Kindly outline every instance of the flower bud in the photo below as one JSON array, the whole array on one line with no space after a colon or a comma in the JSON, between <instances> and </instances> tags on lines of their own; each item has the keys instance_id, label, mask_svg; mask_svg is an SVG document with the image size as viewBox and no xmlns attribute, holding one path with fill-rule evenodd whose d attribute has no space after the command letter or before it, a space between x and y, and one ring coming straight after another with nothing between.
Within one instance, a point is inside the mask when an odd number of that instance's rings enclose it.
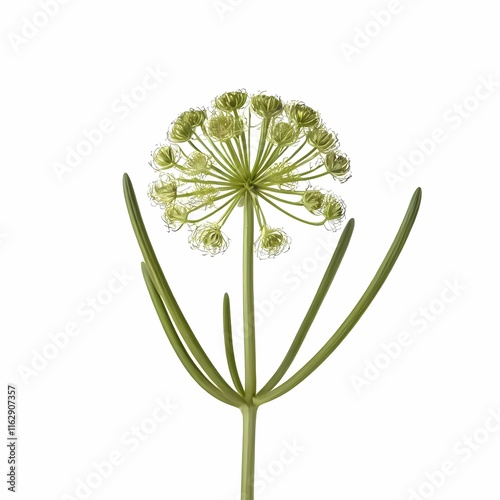
<instances>
[{"instance_id":1,"label":"flower bud","mask_svg":"<svg viewBox=\"0 0 500 500\"><path fill-rule=\"evenodd\" d=\"M325 194L318 190L314 189L309 190L305 191L302 197L302 202L305 208L311 213L317 216L321 211L325 197Z\"/></svg>"},{"instance_id":2,"label":"flower bud","mask_svg":"<svg viewBox=\"0 0 500 500\"><path fill-rule=\"evenodd\" d=\"M149 190L149 196L151 200L154 205L158 205L163 208L174 202L177 196L177 184L173 176L167 175L161 177L155 182L150 185Z\"/></svg>"},{"instance_id":3,"label":"flower bud","mask_svg":"<svg viewBox=\"0 0 500 500\"><path fill-rule=\"evenodd\" d=\"M189 169L194 175L203 175L207 174L210 170L212 163L210 159L207 155L199 151L195 151L187 158L186 165Z\"/></svg>"},{"instance_id":4,"label":"flower bud","mask_svg":"<svg viewBox=\"0 0 500 500\"><path fill-rule=\"evenodd\" d=\"M159 148L153 153L154 167L157 170L161 170L170 168L176 164L178 159L179 153L177 149L170 145L168 146L163 146Z\"/></svg>"},{"instance_id":5,"label":"flower bud","mask_svg":"<svg viewBox=\"0 0 500 500\"><path fill-rule=\"evenodd\" d=\"M307 136L307 140L310 145L321 153L326 153L337 146L337 138L335 134L321 127L315 127L308 132Z\"/></svg>"},{"instance_id":6,"label":"flower bud","mask_svg":"<svg viewBox=\"0 0 500 500\"><path fill-rule=\"evenodd\" d=\"M217 140L222 142L230 139L236 135L236 131L235 130L236 126L235 117L229 114L224 113L220 113L215 115L208 119L208 124L206 128L208 135Z\"/></svg>"},{"instance_id":7,"label":"flower bud","mask_svg":"<svg viewBox=\"0 0 500 500\"><path fill-rule=\"evenodd\" d=\"M193 127L189 122L182 119L178 118L173 124L169 133L169 140L175 143L179 143L186 142L190 140L193 134Z\"/></svg>"},{"instance_id":8,"label":"flower bud","mask_svg":"<svg viewBox=\"0 0 500 500\"><path fill-rule=\"evenodd\" d=\"M203 109L191 109L182 113L181 113L178 119L187 122L193 129L197 127L202 125L206 119L206 111Z\"/></svg>"},{"instance_id":9,"label":"flower bud","mask_svg":"<svg viewBox=\"0 0 500 500\"><path fill-rule=\"evenodd\" d=\"M350 160L346 155L338 153L334 151L330 151L330 152L326 154L324 162L326 169L334 178L338 180L342 183L346 181L351 177L350 166Z\"/></svg>"},{"instance_id":10,"label":"flower bud","mask_svg":"<svg viewBox=\"0 0 500 500\"><path fill-rule=\"evenodd\" d=\"M205 254L209 254L213 256L224 252L228 248L229 242L228 238L223 234L219 225L214 223L208 223L197 227L196 227L189 238L189 242L193 248L199 249Z\"/></svg>"},{"instance_id":11,"label":"flower bud","mask_svg":"<svg viewBox=\"0 0 500 500\"><path fill-rule=\"evenodd\" d=\"M257 253L261 259L273 258L287 251L290 247L291 239L283 230L276 228L272 228L268 226L263 226L260 237L255 247Z\"/></svg>"},{"instance_id":12,"label":"flower bud","mask_svg":"<svg viewBox=\"0 0 500 500\"><path fill-rule=\"evenodd\" d=\"M291 124L286 122L275 122L272 126L269 132L269 140L274 144L280 147L287 147L291 146L297 142L298 138L298 132L296 128Z\"/></svg>"},{"instance_id":13,"label":"flower bud","mask_svg":"<svg viewBox=\"0 0 500 500\"><path fill-rule=\"evenodd\" d=\"M282 112L283 108L283 104L280 98L274 96L270 96L262 94L257 94L252 97L251 102L251 106L253 111L259 116L263 118L271 118L278 115Z\"/></svg>"},{"instance_id":14,"label":"flower bud","mask_svg":"<svg viewBox=\"0 0 500 500\"><path fill-rule=\"evenodd\" d=\"M174 231L178 230L183 225L187 222L189 212L186 207L178 204L174 204L167 207L164 213L162 218L170 232L170 230Z\"/></svg>"},{"instance_id":15,"label":"flower bud","mask_svg":"<svg viewBox=\"0 0 500 500\"><path fill-rule=\"evenodd\" d=\"M248 92L241 90L237 91L227 92L215 98L215 107L222 111L228 112L232 112L241 108L246 104L248 97Z\"/></svg>"},{"instance_id":16,"label":"flower bud","mask_svg":"<svg viewBox=\"0 0 500 500\"><path fill-rule=\"evenodd\" d=\"M301 102L292 102L286 109L287 114L290 120L295 123L297 127L302 128L306 128L315 127L319 125L320 121L319 113L307 106Z\"/></svg>"},{"instance_id":17,"label":"flower bud","mask_svg":"<svg viewBox=\"0 0 500 500\"><path fill-rule=\"evenodd\" d=\"M339 198L332 194L326 195L324 200L322 209L322 213L330 229L334 231L340 227L342 221L345 216L345 205L343 201Z\"/></svg>"}]
</instances>

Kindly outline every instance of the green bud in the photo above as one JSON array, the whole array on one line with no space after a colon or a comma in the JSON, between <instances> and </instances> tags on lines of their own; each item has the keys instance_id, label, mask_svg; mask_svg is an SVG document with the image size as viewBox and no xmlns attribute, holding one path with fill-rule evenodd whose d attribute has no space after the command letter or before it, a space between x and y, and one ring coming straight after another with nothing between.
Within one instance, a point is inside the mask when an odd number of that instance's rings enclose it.
<instances>
[{"instance_id":1,"label":"green bud","mask_svg":"<svg viewBox=\"0 0 500 500\"><path fill-rule=\"evenodd\" d=\"M198 151L194 151L188 158L185 165L189 168L194 175L203 175L207 174L210 170L212 163L209 157L203 153Z\"/></svg>"},{"instance_id":2,"label":"green bud","mask_svg":"<svg viewBox=\"0 0 500 500\"><path fill-rule=\"evenodd\" d=\"M158 205L161 207L165 207L175 201L177 194L177 183L173 176L169 175L166 175L161 177L155 182L150 185L149 190L149 196L153 204Z\"/></svg>"},{"instance_id":3,"label":"green bud","mask_svg":"<svg viewBox=\"0 0 500 500\"><path fill-rule=\"evenodd\" d=\"M208 119L208 124L206 128L208 135L217 140L222 142L230 139L235 136L237 131L235 129L241 125L237 124L234 116L224 113L220 113L215 115Z\"/></svg>"},{"instance_id":4,"label":"green bud","mask_svg":"<svg viewBox=\"0 0 500 500\"><path fill-rule=\"evenodd\" d=\"M226 236L222 233L219 225L215 223L208 223L197 227L196 227L189 238L189 242L193 248L201 250L204 254L208 254L213 256L224 252L228 248L229 242Z\"/></svg>"},{"instance_id":5,"label":"green bud","mask_svg":"<svg viewBox=\"0 0 500 500\"><path fill-rule=\"evenodd\" d=\"M257 253L261 259L269 258L273 258L287 251L290 247L291 239L283 230L276 228L272 228L268 226L263 226L260 237L256 245L256 249Z\"/></svg>"},{"instance_id":6,"label":"green bud","mask_svg":"<svg viewBox=\"0 0 500 500\"><path fill-rule=\"evenodd\" d=\"M228 112L232 112L241 108L246 104L248 97L248 93L242 90L238 90L240 91L227 92L215 98L215 107L222 111Z\"/></svg>"},{"instance_id":7,"label":"green bud","mask_svg":"<svg viewBox=\"0 0 500 500\"><path fill-rule=\"evenodd\" d=\"M163 146L157 149L153 154L154 166L156 170L169 169L177 163L178 156L179 154L177 149L170 145L168 146Z\"/></svg>"},{"instance_id":8,"label":"green bud","mask_svg":"<svg viewBox=\"0 0 500 500\"><path fill-rule=\"evenodd\" d=\"M283 104L280 98L278 97L261 94L257 94L252 97L251 102L251 106L253 111L259 116L263 118L270 118L274 117L278 115L282 112L283 108Z\"/></svg>"},{"instance_id":9,"label":"green bud","mask_svg":"<svg viewBox=\"0 0 500 500\"><path fill-rule=\"evenodd\" d=\"M343 201L339 198L332 194L326 195L324 200L322 209L322 213L330 228L335 231L339 228L342 221L345 216L345 205Z\"/></svg>"},{"instance_id":10,"label":"green bud","mask_svg":"<svg viewBox=\"0 0 500 500\"><path fill-rule=\"evenodd\" d=\"M193 129L201 125L205 122L206 118L206 111L203 109L191 109L180 114L178 119L188 123Z\"/></svg>"},{"instance_id":11,"label":"green bud","mask_svg":"<svg viewBox=\"0 0 500 500\"><path fill-rule=\"evenodd\" d=\"M193 134L193 129L190 123L180 118L178 118L173 124L169 133L169 140L175 143L179 143L186 142L190 140Z\"/></svg>"},{"instance_id":12,"label":"green bud","mask_svg":"<svg viewBox=\"0 0 500 500\"><path fill-rule=\"evenodd\" d=\"M350 166L350 161L348 157L334 151L332 151L326 154L324 162L326 169L332 176L341 182L345 182L351 177Z\"/></svg>"},{"instance_id":13,"label":"green bud","mask_svg":"<svg viewBox=\"0 0 500 500\"><path fill-rule=\"evenodd\" d=\"M303 194L302 198L302 202L305 208L311 213L316 215L320 213L325 198L325 194L318 190L312 189L313 190L308 190Z\"/></svg>"},{"instance_id":14,"label":"green bud","mask_svg":"<svg viewBox=\"0 0 500 500\"><path fill-rule=\"evenodd\" d=\"M291 146L297 142L299 134L297 129L291 124L286 122L275 122L271 128L269 132L269 140L274 144L280 147L287 147Z\"/></svg>"},{"instance_id":15,"label":"green bud","mask_svg":"<svg viewBox=\"0 0 500 500\"><path fill-rule=\"evenodd\" d=\"M332 149L337 146L337 138L335 134L327 130L322 127L316 127L307 132L307 140L310 145L321 153L327 153Z\"/></svg>"},{"instance_id":16,"label":"green bud","mask_svg":"<svg viewBox=\"0 0 500 500\"><path fill-rule=\"evenodd\" d=\"M306 128L315 127L319 125L320 121L320 117L318 112L307 106L301 102L293 102L287 106L286 111L289 119L295 123L297 127L302 128Z\"/></svg>"},{"instance_id":17,"label":"green bud","mask_svg":"<svg viewBox=\"0 0 500 500\"><path fill-rule=\"evenodd\" d=\"M186 207L178 204L167 206L162 218L170 232L170 230L174 231L178 230L183 225L187 222L189 212Z\"/></svg>"}]
</instances>

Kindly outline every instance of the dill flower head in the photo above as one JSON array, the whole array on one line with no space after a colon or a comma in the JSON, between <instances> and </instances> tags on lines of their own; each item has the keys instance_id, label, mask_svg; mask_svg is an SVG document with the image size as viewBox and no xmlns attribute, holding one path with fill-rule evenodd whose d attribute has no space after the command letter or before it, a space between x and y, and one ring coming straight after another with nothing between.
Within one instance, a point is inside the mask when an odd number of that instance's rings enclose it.
<instances>
[{"instance_id":1,"label":"dill flower head","mask_svg":"<svg viewBox=\"0 0 500 500\"><path fill-rule=\"evenodd\" d=\"M317 180L324 177L344 182L351 178L350 159L340 151L337 135L325 126L318 112L300 101L284 102L280 97L263 93L251 95L243 89L224 93L214 98L212 106L207 108L192 108L180 114L169 129L166 143L158 146L153 152L151 165L158 173L158 179L149 186L149 196L153 204L162 208L162 217L168 230L176 231L186 225L190 229L189 244L207 255L221 254L228 248L229 238L223 233L223 226L231 215L244 203L252 209L260 231L254 245L255 252L262 258L273 258L288 250L292 239L283 230L272 225L272 213L281 212L296 221L337 231L345 217L345 204L336 194L316 185Z\"/></svg>"}]
</instances>

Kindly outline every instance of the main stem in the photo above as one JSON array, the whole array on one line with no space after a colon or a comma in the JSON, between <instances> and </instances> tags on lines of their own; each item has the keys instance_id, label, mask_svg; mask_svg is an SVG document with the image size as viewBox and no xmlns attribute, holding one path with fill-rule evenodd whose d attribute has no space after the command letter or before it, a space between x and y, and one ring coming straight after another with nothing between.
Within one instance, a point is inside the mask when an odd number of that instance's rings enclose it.
<instances>
[{"instance_id":1,"label":"main stem","mask_svg":"<svg viewBox=\"0 0 500 500\"><path fill-rule=\"evenodd\" d=\"M254 211L253 200L248 190L245 194L244 211L243 258L243 313L244 335L245 379L245 403L241 408L243 420L242 465L241 500L254 500L255 442L257 406L252 402L256 392L256 361L255 334L253 270Z\"/></svg>"},{"instance_id":2,"label":"main stem","mask_svg":"<svg viewBox=\"0 0 500 500\"><path fill-rule=\"evenodd\" d=\"M241 500L254 500L254 481L255 459L256 418L257 412L257 405L249 404L241 407L243 418L243 437L242 462Z\"/></svg>"}]
</instances>

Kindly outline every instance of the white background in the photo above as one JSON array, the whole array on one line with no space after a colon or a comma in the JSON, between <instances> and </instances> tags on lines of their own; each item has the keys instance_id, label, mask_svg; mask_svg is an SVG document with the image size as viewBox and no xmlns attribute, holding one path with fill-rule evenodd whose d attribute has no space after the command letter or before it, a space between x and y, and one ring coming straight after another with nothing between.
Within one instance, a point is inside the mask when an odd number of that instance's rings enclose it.
<instances>
[{"instance_id":1,"label":"white background","mask_svg":"<svg viewBox=\"0 0 500 500\"><path fill-rule=\"evenodd\" d=\"M70 1L52 8L49 19L38 2L23 0L2 7L2 132L0 198L0 283L3 402L8 382L18 386L18 499L84 498L77 485L91 477L90 499L126 498L236 500L239 491L240 413L208 396L191 380L173 353L156 318L140 274L141 257L127 217L121 190L122 172L131 174L148 229L174 291L202 344L225 375L220 308L225 290L233 297L235 329L240 315L240 221L233 217L228 230L233 243L225 256L211 259L189 249L186 231L167 235L158 210L150 206L145 192L155 173L147 166L151 150L164 139L169 123L185 108L208 105L216 94L239 88L277 93L286 100L299 99L320 110L326 123L338 133L343 150L352 158L353 178L337 189L357 223L351 248L293 369L299 369L330 336L363 292L390 244L415 187L423 187L422 208L410 239L384 288L355 329L329 360L297 389L259 409L257 457L258 499L314 499L374 500L499 498L500 431L489 415L500 411L498 341L498 155L500 78L498 12L492 0L432 2L428 0L305 2L251 0L171 2ZM283 221L293 240L291 251L277 259L256 264L256 300L263 319L258 330L259 381L262 386L283 356L328 264L323 248L335 242L325 230ZM109 130L80 163L58 177L54 168L104 120ZM97 314L89 313L88 299L110 296L105 291L115 272L126 275L125 284ZM103 462L120 452L122 460L99 486L93 463ZM72 322L80 332L59 349L46 347ZM157 397L176 406L168 419L156 425ZM391 186L387 178L409 157L416 165ZM136 425L150 432L135 450L127 437ZM424 483L446 461L453 463L450 475L434 474L440 488ZM157 72L157 83L144 92L141 83L150 71ZM398 349L392 344L405 331L410 344ZM388 343L394 348L393 360L383 353ZM285 453L286 443L297 448L295 455ZM6 470L6 448L2 446L2 471ZM427 144L427 153L418 153L418 142ZM440 144L429 143L437 128Z\"/></svg>"}]
</instances>

